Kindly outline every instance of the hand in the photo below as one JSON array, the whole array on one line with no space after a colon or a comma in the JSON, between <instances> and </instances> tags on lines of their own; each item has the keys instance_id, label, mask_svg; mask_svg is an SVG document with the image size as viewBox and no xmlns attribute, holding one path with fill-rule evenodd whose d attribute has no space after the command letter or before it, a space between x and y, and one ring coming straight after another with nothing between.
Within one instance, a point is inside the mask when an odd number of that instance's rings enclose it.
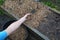
<instances>
[{"instance_id":1,"label":"hand","mask_svg":"<svg viewBox=\"0 0 60 40\"><path fill-rule=\"evenodd\" d=\"M32 14L28 13L24 16L26 18L28 16Z\"/></svg>"},{"instance_id":2,"label":"hand","mask_svg":"<svg viewBox=\"0 0 60 40\"><path fill-rule=\"evenodd\" d=\"M30 20L30 18L29 18L31 15L31 13L27 13L23 18L27 19L25 20ZM29 17L28 18L28 16L29 16Z\"/></svg>"},{"instance_id":3,"label":"hand","mask_svg":"<svg viewBox=\"0 0 60 40\"><path fill-rule=\"evenodd\" d=\"M28 13L17 21L20 22L20 20L23 24L24 21L28 20L28 16L32 14Z\"/></svg>"}]
</instances>

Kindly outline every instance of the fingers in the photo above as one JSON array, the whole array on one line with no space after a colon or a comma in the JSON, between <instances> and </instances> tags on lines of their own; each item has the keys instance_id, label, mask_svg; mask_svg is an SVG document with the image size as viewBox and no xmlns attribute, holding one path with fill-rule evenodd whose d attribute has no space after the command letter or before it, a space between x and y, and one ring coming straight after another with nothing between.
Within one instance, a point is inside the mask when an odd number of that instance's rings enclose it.
<instances>
[{"instance_id":1,"label":"fingers","mask_svg":"<svg viewBox=\"0 0 60 40\"><path fill-rule=\"evenodd\" d=\"M23 17L26 17L32 14L28 13Z\"/></svg>"}]
</instances>

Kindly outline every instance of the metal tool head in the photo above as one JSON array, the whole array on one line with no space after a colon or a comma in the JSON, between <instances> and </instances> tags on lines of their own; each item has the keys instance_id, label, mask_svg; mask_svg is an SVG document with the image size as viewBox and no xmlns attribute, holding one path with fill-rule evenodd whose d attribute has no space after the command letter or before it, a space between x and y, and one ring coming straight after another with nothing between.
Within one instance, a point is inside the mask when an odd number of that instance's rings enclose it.
<instances>
[{"instance_id":1,"label":"metal tool head","mask_svg":"<svg viewBox=\"0 0 60 40\"><path fill-rule=\"evenodd\" d=\"M34 14L36 11L34 8L30 13Z\"/></svg>"}]
</instances>

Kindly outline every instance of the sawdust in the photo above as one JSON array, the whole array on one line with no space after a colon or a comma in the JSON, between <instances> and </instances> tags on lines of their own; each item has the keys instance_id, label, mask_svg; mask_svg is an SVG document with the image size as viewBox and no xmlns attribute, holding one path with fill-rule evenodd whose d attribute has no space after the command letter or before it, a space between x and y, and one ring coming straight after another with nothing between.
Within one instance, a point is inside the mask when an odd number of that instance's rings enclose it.
<instances>
[{"instance_id":1,"label":"sawdust","mask_svg":"<svg viewBox=\"0 0 60 40\"><path fill-rule=\"evenodd\" d=\"M48 7L46 7L42 4L38 2L34 2L33 0L19 0L21 1L17 0L18 1L14 0L7 0L4 5L3 5L5 9L6 9L10 12L12 12L15 16L16 17L20 18L26 14L27 13L32 11L33 9L36 10L34 14L30 15L32 16L28 18L31 18L31 20L28 20L24 23L34 28L36 28L39 24L40 21L44 19L44 17L46 17L48 15L49 11L47 8ZM22 2L21 3L21 4L18 3ZM47 14L47 12L48 12L48 13Z\"/></svg>"}]
</instances>

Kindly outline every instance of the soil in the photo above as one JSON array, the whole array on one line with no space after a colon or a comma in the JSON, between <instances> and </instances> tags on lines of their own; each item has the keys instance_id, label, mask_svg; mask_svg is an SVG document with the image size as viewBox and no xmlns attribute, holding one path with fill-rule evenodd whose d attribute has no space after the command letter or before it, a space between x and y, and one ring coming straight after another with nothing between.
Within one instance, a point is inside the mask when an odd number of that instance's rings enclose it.
<instances>
[{"instance_id":1,"label":"soil","mask_svg":"<svg viewBox=\"0 0 60 40\"><path fill-rule=\"evenodd\" d=\"M57 40L58 39L59 40L59 37L57 36L57 33L59 35L60 32L58 31L58 32L56 32L57 31L57 29L60 30L59 28L60 28L59 26L60 26L59 24L60 24L60 22L58 20L60 20L60 16L58 16L59 15L54 13L54 12L50 11L48 8L49 8L40 3L40 2L36 2L32 0L18 0L16 1L16 0L6 0L3 6L1 7L9 11L8 12L10 12L10 14L12 14L15 15L16 18L20 18L23 17L26 13L31 13L32 15L29 17L28 18L30 18L30 20L28 20L24 23L25 24L33 28L34 28L38 30L47 36L46 36L49 37L51 40ZM13 35L10 36L13 40L15 40L15 38L18 40L19 40L19 38L17 38L21 36L19 30L22 31L19 29L18 32L16 30L17 34L16 33L13 33ZM16 38L15 35L16 35ZM32 11L34 11L32 12ZM58 21L58 22L57 22ZM57 25L58 25L58 26ZM24 31L23 31L24 32ZM20 36L19 36L20 35ZM17 36L18 36L18 37ZM23 37L22 38L23 38Z\"/></svg>"},{"instance_id":2,"label":"soil","mask_svg":"<svg viewBox=\"0 0 60 40\"><path fill-rule=\"evenodd\" d=\"M51 40L59 40L60 38L59 39L60 34L59 35L60 32L59 33L60 30L59 23L60 23L59 19L60 21L60 15L57 14L53 12L51 13L46 17L45 16L44 21L43 19L37 29L38 30L42 33L49 37L50 39ZM59 31L57 31L58 29ZM58 34L59 36L57 36Z\"/></svg>"},{"instance_id":3,"label":"soil","mask_svg":"<svg viewBox=\"0 0 60 40\"><path fill-rule=\"evenodd\" d=\"M21 26L14 32L9 36L10 40L25 40L27 38L28 34L26 30L23 25Z\"/></svg>"},{"instance_id":4,"label":"soil","mask_svg":"<svg viewBox=\"0 0 60 40\"><path fill-rule=\"evenodd\" d=\"M11 17L10 19L7 15L3 14L5 15L0 14L0 31L4 30L3 29L3 25L4 26L6 22L10 21ZM5 18L4 19L4 17L5 17Z\"/></svg>"}]
</instances>

